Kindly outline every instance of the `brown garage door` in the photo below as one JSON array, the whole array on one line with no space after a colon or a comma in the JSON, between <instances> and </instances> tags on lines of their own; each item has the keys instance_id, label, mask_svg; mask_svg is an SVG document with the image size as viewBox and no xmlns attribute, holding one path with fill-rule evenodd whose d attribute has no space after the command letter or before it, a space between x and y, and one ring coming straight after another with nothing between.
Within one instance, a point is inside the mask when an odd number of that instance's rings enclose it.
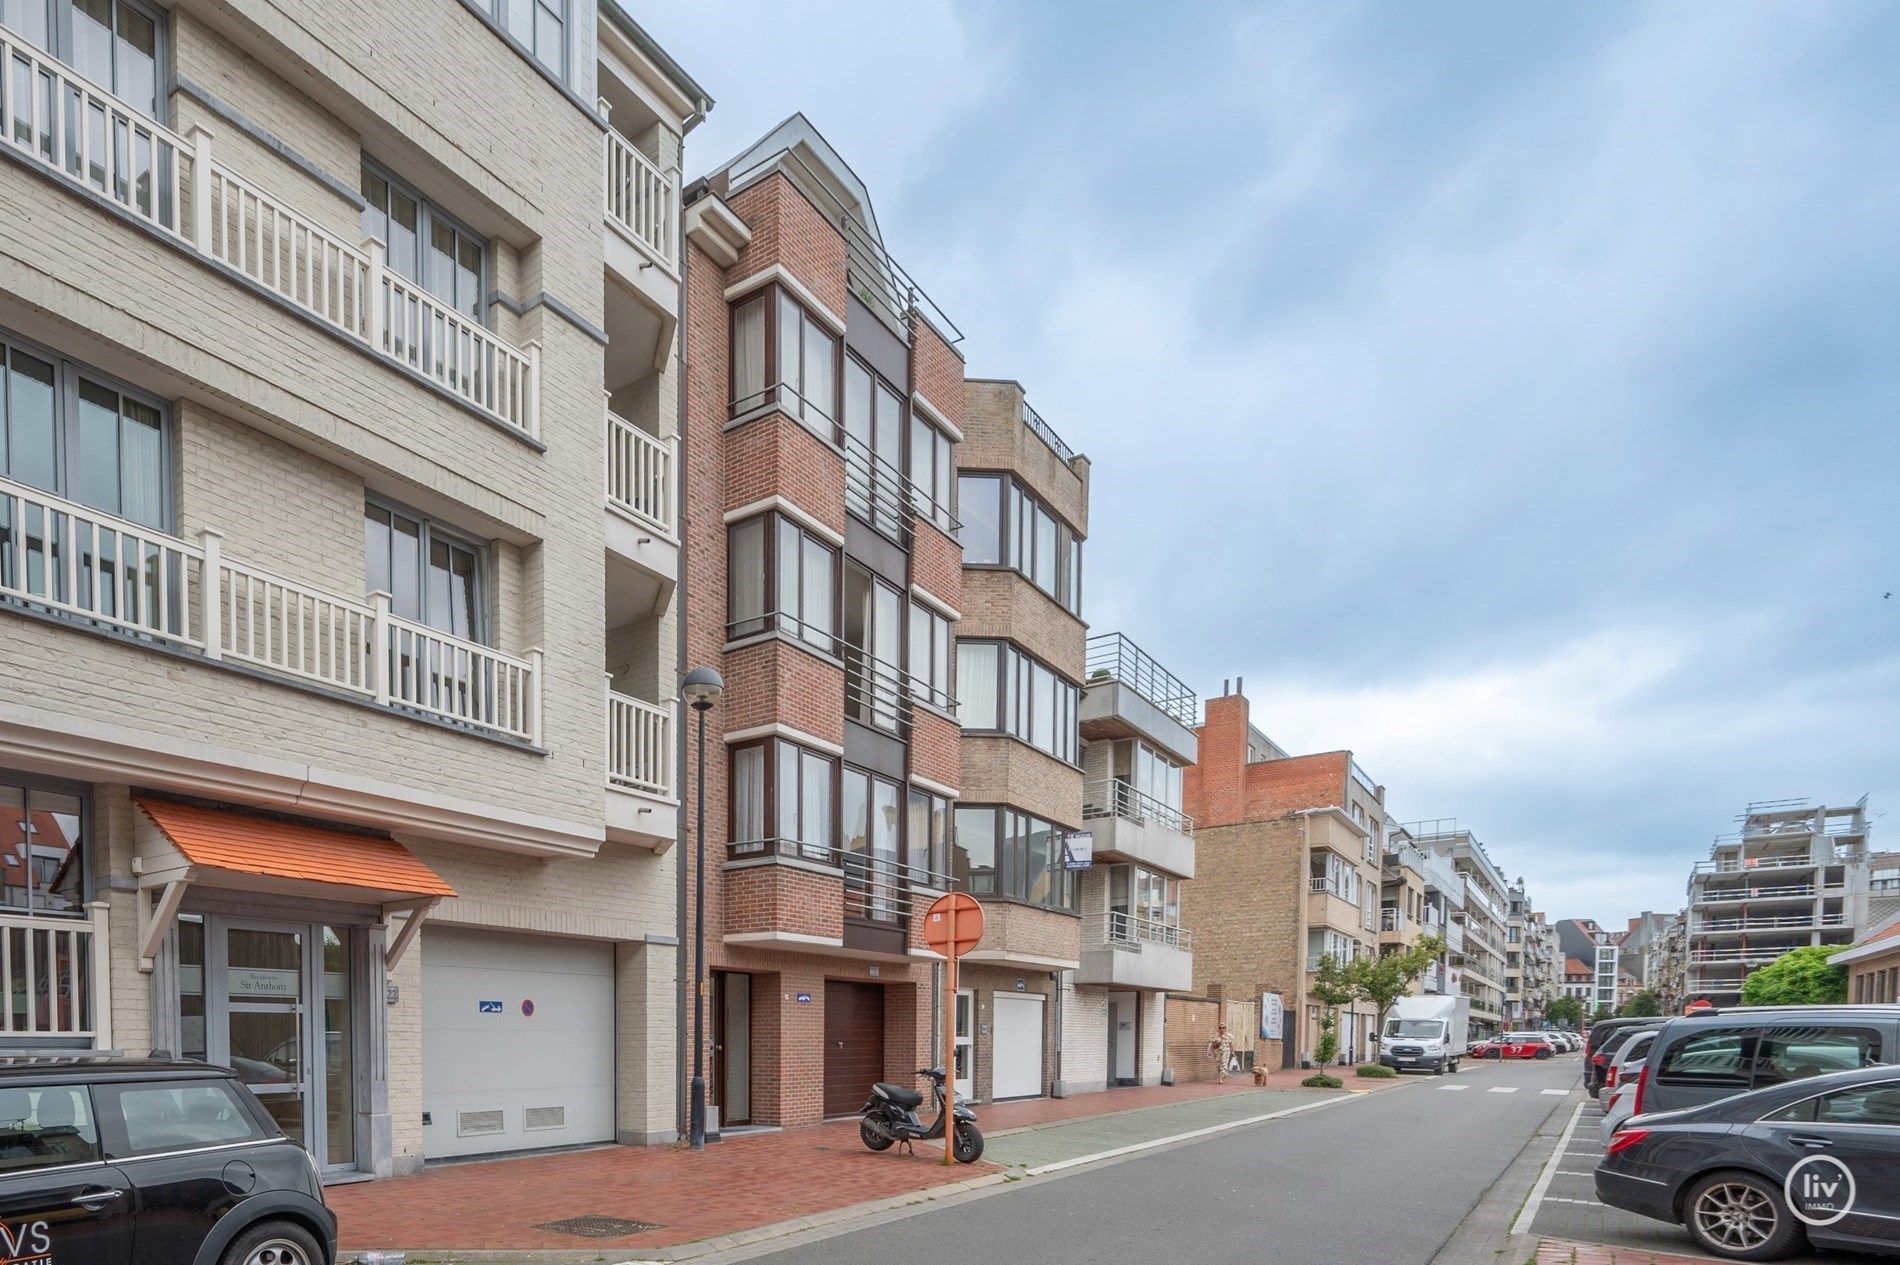
<instances>
[{"instance_id":1,"label":"brown garage door","mask_svg":"<svg viewBox=\"0 0 1900 1265\"><path fill-rule=\"evenodd\" d=\"M828 1116L853 1114L863 1106L874 1083L884 1078L884 1000L881 986L827 980L825 992L824 1113Z\"/></svg>"}]
</instances>

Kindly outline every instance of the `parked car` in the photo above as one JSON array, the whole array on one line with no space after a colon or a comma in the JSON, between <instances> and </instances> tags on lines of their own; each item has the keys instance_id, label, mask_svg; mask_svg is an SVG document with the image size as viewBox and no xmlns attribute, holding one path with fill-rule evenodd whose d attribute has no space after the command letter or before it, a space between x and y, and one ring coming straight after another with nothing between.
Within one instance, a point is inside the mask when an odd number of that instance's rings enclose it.
<instances>
[{"instance_id":1,"label":"parked car","mask_svg":"<svg viewBox=\"0 0 1900 1265\"><path fill-rule=\"evenodd\" d=\"M1555 1056L1556 1048L1544 1034L1539 1032L1514 1032L1504 1034L1498 1041L1498 1057L1503 1058L1547 1060Z\"/></svg>"},{"instance_id":2,"label":"parked car","mask_svg":"<svg viewBox=\"0 0 1900 1265\"><path fill-rule=\"evenodd\" d=\"M1724 1258L1753 1261L1781 1260L1805 1245L1900 1253L1893 1227L1900 1222L1900 1181L1893 1178L1900 1161L1900 1066L1874 1066L1781 1083L1680 1111L1636 1115L1616 1133L1595 1172L1597 1198L1610 1206L1684 1226L1700 1247Z\"/></svg>"},{"instance_id":3,"label":"parked car","mask_svg":"<svg viewBox=\"0 0 1900 1265\"><path fill-rule=\"evenodd\" d=\"M1584 1046L1584 1087L1595 1096L1601 1087L1608 1061L1601 1053L1600 1046L1619 1030L1634 1026L1651 1026L1659 1021L1654 1018L1638 1018L1630 1017L1600 1020L1588 1028Z\"/></svg>"},{"instance_id":4,"label":"parked car","mask_svg":"<svg viewBox=\"0 0 1900 1265\"><path fill-rule=\"evenodd\" d=\"M320 1178L309 1154L285 1136L257 1098L228 1070L199 1063L105 1055L56 1059L0 1058L0 1218L13 1259L107 1265L334 1265L336 1220L324 1203Z\"/></svg>"},{"instance_id":5,"label":"parked car","mask_svg":"<svg viewBox=\"0 0 1900 1265\"><path fill-rule=\"evenodd\" d=\"M1626 1042L1618 1054L1620 1061L1616 1066L1613 1087L1609 1089L1600 1130L1602 1144L1607 1147L1618 1126L1641 1110L1640 1102L1645 1081L1642 1069L1658 1029L1640 1030Z\"/></svg>"},{"instance_id":6,"label":"parked car","mask_svg":"<svg viewBox=\"0 0 1900 1265\"><path fill-rule=\"evenodd\" d=\"M1618 1085L1629 1045L1639 1036L1659 1031L1662 1025L1660 1021L1652 1019L1646 1026L1625 1028L1611 1034L1600 1047L1600 1054L1606 1060L1600 1074L1598 1096L1613 1092Z\"/></svg>"},{"instance_id":7,"label":"parked car","mask_svg":"<svg viewBox=\"0 0 1900 1265\"><path fill-rule=\"evenodd\" d=\"M1900 1005L1861 1005L1857 1006L1804 1006L1713 1009L1667 1021L1652 1044L1645 1066L1644 1111L1668 1111L1697 1106L1746 1091L1826 1073L1900 1061Z\"/></svg>"},{"instance_id":8,"label":"parked car","mask_svg":"<svg viewBox=\"0 0 1900 1265\"><path fill-rule=\"evenodd\" d=\"M1494 1038L1486 1038L1472 1041L1467 1049L1467 1057L1478 1059L1494 1059L1500 1057L1500 1048L1498 1040Z\"/></svg>"}]
</instances>

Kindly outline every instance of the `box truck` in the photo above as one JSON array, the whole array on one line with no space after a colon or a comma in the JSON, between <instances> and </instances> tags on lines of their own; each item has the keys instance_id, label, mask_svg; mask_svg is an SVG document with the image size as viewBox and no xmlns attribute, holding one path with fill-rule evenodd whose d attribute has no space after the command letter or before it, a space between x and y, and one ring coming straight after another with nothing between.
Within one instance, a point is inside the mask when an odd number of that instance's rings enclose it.
<instances>
[{"instance_id":1,"label":"box truck","mask_svg":"<svg viewBox=\"0 0 1900 1265\"><path fill-rule=\"evenodd\" d=\"M1466 996L1425 995L1399 998L1388 1011L1380 1043L1380 1063L1396 1070L1430 1070L1433 1074L1456 1073L1468 1045L1469 1000Z\"/></svg>"}]
</instances>

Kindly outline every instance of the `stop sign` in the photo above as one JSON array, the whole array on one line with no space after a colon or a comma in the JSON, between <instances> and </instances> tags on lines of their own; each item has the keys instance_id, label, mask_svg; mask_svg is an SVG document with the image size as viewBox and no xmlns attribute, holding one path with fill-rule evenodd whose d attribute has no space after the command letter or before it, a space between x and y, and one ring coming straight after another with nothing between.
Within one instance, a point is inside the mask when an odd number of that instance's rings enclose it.
<instances>
[{"instance_id":1,"label":"stop sign","mask_svg":"<svg viewBox=\"0 0 1900 1265\"><path fill-rule=\"evenodd\" d=\"M925 913L924 940L930 948L947 957L960 956L976 946L984 931L984 916L981 904L966 893L945 894L933 902ZM954 909L954 940L952 940L952 913Z\"/></svg>"}]
</instances>

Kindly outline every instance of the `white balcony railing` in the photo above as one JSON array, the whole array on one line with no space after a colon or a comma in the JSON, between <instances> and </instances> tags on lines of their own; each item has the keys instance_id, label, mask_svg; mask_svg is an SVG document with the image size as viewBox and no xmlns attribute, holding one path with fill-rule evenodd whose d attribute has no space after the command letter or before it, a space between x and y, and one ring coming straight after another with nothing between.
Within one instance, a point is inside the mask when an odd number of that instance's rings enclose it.
<instances>
[{"instance_id":1,"label":"white balcony railing","mask_svg":"<svg viewBox=\"0 0 1900 1265\"><path fill-rule=\"evenodd\" d=\"M1396 907L1391 907L1380 910L1380 931L1395 932L1403 931L1410 921L1404 910Z\"/></svg>"},{"instance_id":2,"label":"white balcony railing","mask_svg":"<svg viewBox=\"0 0 1900 1265\"><path fill-rule=\"evenodd\" d=\"M608 690L607 753L607 778L609 783L669 799L674 794L672 724L673 714L669 708Z\"/></svg>"},{"instance_id":3,"label":"white balcony railing","mask_svg":"<svg viewBox=\"0 0 1900 1265\"><path fill-rule=\"evenodd\" d=\"M0 1034L12 1037L70 1037L90 1039L95 1049L111 1047L110 1006L111 987L107 905L102 901L89 905L82 916L54 917L12 912L0 913Z\"/></svg>"},{"instance_id":4,"label":"white balcony railing","mask_svg":"<svg viewBox=\"0 0 1900 1265\"><path fill-rule=\"evenodd\" d=\"M1328 894L1344 899L1344 894L1340 886L1324 876L1314 876L1309 878L1309 892Z\"/></svg>"},{"instance_id":5,"label":"white balcony railing","mask_svg":"<svg viewBox=\"0 0 1900 1265\"><path fill-rule=\"evenodd\" d=\"M223 557L220 533L204 530L196 545L0 478L0 598L202 654L208 660L230 659L279 675L366 698L382 705L539 743L542 651L515 657L391 614L387 593L356 602Z\"/></svg>"},{"instance_id":6,"label":"white balcony railing","mask_svg":"<svg viewBox=\"0 0 1900 1265\"><path fill-rule=\"evenodd\" d=\"M1192 950L1192 932L1163 922L1142 918L1118 910L1083 915L1082 938L1085 947L1101 945L1139 947L1145 944L1157 944L1187 952Z\"/></svg>"},{"instance_id":7,"label":"white balcony railing","mask_svg":"<svg viewBox=\"0 0 1900 1265\"><path fill-rule=\"evenodd\" d=\"M1083 818L1116 817L1138 825L1152 823L1179 834L1192 836L1194 823L1184 812L1138 790L1131 783L1119 778L1106 778L1087 782L1084 788Z\"/></svg>"},{"instance_id":8,"label":"white balcony railing","mask_svg":"<svg viewBox=\"0 0 1900 1265\"><path fill-rule=\"evenodd\" d=\"M610 504L670 539L675 539L677 520L673 466L674 443L656 438L610 411L606 415L607 434L606 495Z\"/></svg>"},{"instance_id":9,"label":"white balcony railing","mask_svg":"<svg viewBox=\"0 0 1900 1265\"><path fill-rule=\"evenodd\" d=\"M669 271L675 268L678 216L676 183L620 134L608 128L604 141L605 212L608 221Z\"/></svg>"},{"instance_id":10,"label":"white balcony railing","mask_svg":"<svg viewBox=\"0 0 1900 1265\"><path fill-rule=\"evenodd\" d=\"M348 338L415 369L476 408L534 437L539 431L538 346L517 349L469 316L452 310L387 268L381 242L354 245L214 160L211 134L199 127L183 138L135 107L0 27L0 141L33 158L49 174L102 195L139 220L277 295Z\"/></svg>"}]
</instances>

